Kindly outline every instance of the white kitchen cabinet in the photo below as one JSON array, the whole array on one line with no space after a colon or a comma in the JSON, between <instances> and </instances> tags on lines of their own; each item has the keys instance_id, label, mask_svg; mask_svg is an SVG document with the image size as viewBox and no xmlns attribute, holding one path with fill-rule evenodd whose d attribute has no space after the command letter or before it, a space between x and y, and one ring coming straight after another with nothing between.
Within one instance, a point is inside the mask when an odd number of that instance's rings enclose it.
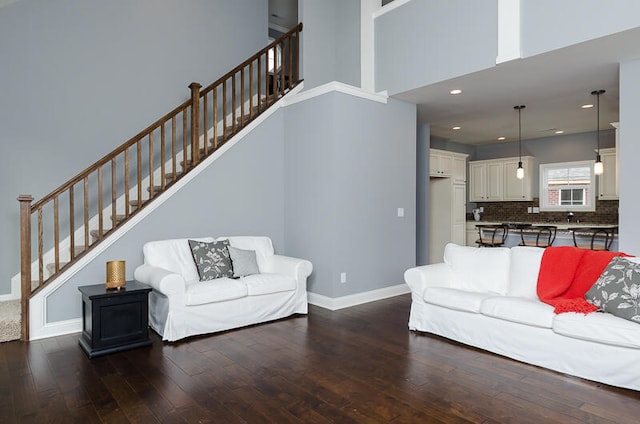
<instances>
[{"instance_id":1,"label":"white kitchen cabinet","mask_svg":"<svg viewBox=\"0 0 640 424\"><path fill-rule=\"evenodd\" d=\"M608 148L606 149L600 149L600 153L604 171L603 174L597 177L598 181L598 198L601 200L618 200L618 185L617 156L615 148Z\"/></svg>"},{"instance_id":2,"label":"white kitchen cabinet","mask_svg":"<svg viewBox=\"0 0 640 424\"><path fill-rule=\"evenodd\" d=\"M468 155L459 153L435 149L430 149L429 166L429 173L430 177L434 177L453 178L454 183L465 184L466 182L466 159Z\"/></svg>"},{"instance_id":3,"label":"white kitchen cabinet","mask_svg":"<svg viewBox=\"0 0 640 424\"><path fill-rule=\"evenodd\" d=\"M533 200L533 179L534 157L527 156L522 158L524 173L524 178L521 180L517 179L516 173L519 161L519 158L513 158L503 160L504 183L503 201L529 201Z\"/></svg>"},{"instance_id":4,"label":"white kitchen cabinet","mask_svg":"<svg viewBox=\"0 0 640 424\"><path fill-rule=\"evenodd\" d=\"M525 176L523 180L518 180L516 175L519 159L518 157L512 158L484 160L469 162L469 200L473 202L516 201L531 201L533 198L533 171L535 158L528 156L522 157L522 159Z\"/></svg>"},{"instance_id":5,"label":"white kitchen cabinet","mask_svg":"<svg viewBox=\"0 0 640 424\"><path fill-rule=\"evenodd\" d=\"M434 149L430 149L429 164L429 175L433 177L449 177L452 175L453 165L453 156L449 152L441 151Z\"/></svg>"},{"instance_id":6,"label":"white kitchen cabinet","mask_svg":"<svg viewBox=\"0 0 640 424\"><path fill-rule=\"evenodd\" d=\"M429 216L429 263L437 263L443 261L444 248L450 242L465 246L466 238L466 186L463 184L454 184L452 178L430 178L429 205L430 203Z\"/></svg>"},{"instance_id":7,"label":"white kitchen cabinet","mask_svg":"<svg viewBox=\"0 0 640 424\"><path fill-rule=\"evenodd\" d=\"M453 184L452 189L453 193L452 198L452 223L451 242L464 246L466 243L466 186L463 184Z\"/></svg>"},{"instance_id":8,"label":"white kitchen cabinet","mask_svg":"<svg viewBox=\"0 0 640 424\"><path fill-rule=\"evenodd\" d=\"M504 173L502 160L488 160L486 161L475 161L469 163L469 188L470 186L469 200L475 202L498 201L503 200L503 177Z\"/></svg>"},{"instance_id":9,"label":"white kitchen cabinet","mask_svg":"<svg viewBox=\"0 0 640 424\"><path fill-rule=\"evenodd\" d=\"M503 176L504 174L503 165L501 162L488 162L487 165L487 201L499 201L503 199L503 183L504 185Z\"/></svg>"},{"instance_id":10,"label":"white kitchen cabinet","mask_svg":"<svg viewBox=\"0 0 640 424\"><path fill-rule=\"evenodd\" d=\"M452 161L452 176L454 184L466 184L467 180L467 171L466 173L467 165L467 155L459 154L453 154Z\"/></svg>"},{"instance_id":11,"label":"white kitchen cabinet","mask_svg":"<svg viewBox=\"0 0 640 424\"><path fill-rule=\"evenodd\" d=\"M466 163L467 155L458 153L444 151L431 148L430 153L429 209L428 237L429 243L429 263L443 262L444 245L451 242L461 245L465 245L466 239L466 179L467 171Z\"/></svg>"}]
</instances>

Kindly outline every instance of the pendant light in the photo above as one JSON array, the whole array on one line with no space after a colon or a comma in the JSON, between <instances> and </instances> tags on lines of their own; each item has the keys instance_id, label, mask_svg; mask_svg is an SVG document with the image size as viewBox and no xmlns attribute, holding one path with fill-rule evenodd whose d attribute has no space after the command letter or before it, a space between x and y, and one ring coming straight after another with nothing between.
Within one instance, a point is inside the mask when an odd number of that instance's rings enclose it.
<instances>
[{"instance_id":1,"label":"pendant light","mask_svg":"<svg viewBox=\"0 0 640 424\"><path fill-rule=\"evenodd\" d=\"M521 138L521 110L527 106L524 105L514 106L514 109L518 110L519 125L518 126L519 131L518 135L519 155L519 160L517 169L516 174L517 179L522 180L524 177L524 171L522 163L522 159Z\"/></svg>"},{"instance_id":2,"label":"pendant light","mask_svg":"<svg viewBox=\"0 0 640 424\"><path fill-rule=\"evenodd\" d=\"M602 175L604 170L602 160L601 162L600 147L600 142L599 144L600 136L600 127L599 123L600 113L600 95L605 93L605 90L595 90L591 92L592 95L596 95L597 101L596 105L597 111L597 151L596 160L594 164L594 175Z\"/></svg>"}]
</instances>

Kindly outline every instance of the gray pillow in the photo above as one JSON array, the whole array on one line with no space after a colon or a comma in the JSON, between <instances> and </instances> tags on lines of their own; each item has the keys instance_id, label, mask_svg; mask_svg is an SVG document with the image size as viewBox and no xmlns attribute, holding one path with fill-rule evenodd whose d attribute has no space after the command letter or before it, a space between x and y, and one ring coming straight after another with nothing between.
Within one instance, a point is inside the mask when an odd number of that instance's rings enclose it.
<instances>
[{"instance_id":1,"label":"gray pillow","mask_svg":"<svg viewBox=\"0 0 640 424\"><path fill-rule=\"evenodd\" d=\"M246 250L235 248L232 246L228 246L228 248L232 262L233 268L233 273L235 278L259 273L256 256L256 252L253 250Z\"/></svg>"},{"instance_id":2,"label":"gray pillow","mask_svg":"<svg viewBox=\"0 0 640 424\"><path fill-rule=\"evenodd\" d=\"M200 281L205 281L225 277L233 278L233 270L228 248L228 240L209 242L205 242L188 240L191 250L198 272Z\"/></svg>"},{"instance_id":3,"label":"gray pillow","mask_svg":"<svg viewBox=\"0 0 640 424\"><path fill-rule=\"evenodd\" d=\"M600 311L606 312L625 319L640 323L640 263L636 263L628 260L622 257L614 257L603 272L596 282L585 295L585 299L590 303L598 307Z\"/></svg>"}]
</instances>

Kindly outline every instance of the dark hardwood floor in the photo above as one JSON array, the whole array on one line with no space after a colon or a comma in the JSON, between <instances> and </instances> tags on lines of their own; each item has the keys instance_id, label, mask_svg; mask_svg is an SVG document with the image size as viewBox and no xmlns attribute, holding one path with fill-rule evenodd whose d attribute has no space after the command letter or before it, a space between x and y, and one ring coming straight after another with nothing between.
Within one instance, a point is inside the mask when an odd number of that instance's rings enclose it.
<instances>
[{"instance_id":1,"label":"dark hardwood floor","mask_svg":"<svg viewBox=\"0 0 640 424\"><path fill-rule=\"evenodd\" d=\"M64 336L26 343L10 342L0 344L0 423L102 423L236 423L431 423L636 423L640 421L640 392L613 388L524 364L432 336L407 331L410 296L405 295L334 312L311 306L309 315L169 344L164 343L152 332L153 345L89 360L78 345L79 335Z\"/></svg>"}]
</instances>

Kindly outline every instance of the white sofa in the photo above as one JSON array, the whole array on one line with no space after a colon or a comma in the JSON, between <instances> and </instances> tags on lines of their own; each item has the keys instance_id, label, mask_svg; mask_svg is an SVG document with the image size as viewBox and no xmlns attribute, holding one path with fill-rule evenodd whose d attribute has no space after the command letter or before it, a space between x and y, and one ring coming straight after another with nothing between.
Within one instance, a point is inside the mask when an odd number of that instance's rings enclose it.
<instances>
[{"instance_id":1,"label":"white sofa","mask_svg":"<svg viewBox=\"0 0 640 424\"><path fill-rule=\"evenodd\" d=\"M445 247L444 262L409 269L403 274L413 296L408 329L435 334L511 358L564 373L615 386L640 390L640 324L597 311L586 315L579 313L567 313L555 314L553 306L540 302L536 293L537 278L544 250L536 247L486 248L467 247L450 244Z\"/></svg>"},{"instance_id":2,"label":"white sofa","mask_svg":"<svg viewBox=\"0 0 640 424\"><path fill-rule=\"evenodd\" d=\"M275 254L271 240L267 237L205 237L207 238L176 239L148 242L143 246L144 264L136 268L134 274L135 280L153 287L149 297L149 325L166 341L174 341L191 336L221 331L282 318L295 314L306 314L308 310L306 280L312 271L312 265L309 261ZM259 274L250 275L237 279L223 278L207 281L200 281L188 240L209 242L229 239L229 245L239 249L255 251Z\"/></svg>"}]
</instances>

